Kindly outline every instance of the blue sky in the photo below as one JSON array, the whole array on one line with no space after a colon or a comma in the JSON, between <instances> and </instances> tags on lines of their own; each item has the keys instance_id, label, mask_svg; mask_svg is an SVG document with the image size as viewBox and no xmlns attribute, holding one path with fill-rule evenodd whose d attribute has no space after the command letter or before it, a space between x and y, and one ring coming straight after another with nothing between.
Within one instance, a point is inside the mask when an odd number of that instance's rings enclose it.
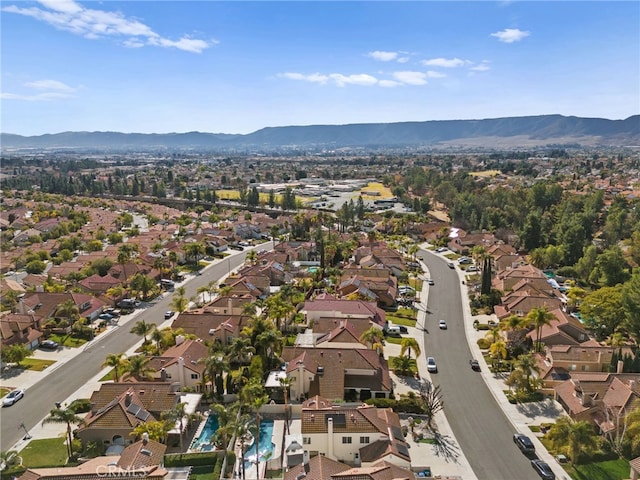
<instances>
[{"instance_id":1,"label":"blue sky","mask_svg":"<svg viewBox=\"0 0 640 480\"><path fill-rule=\"evenodd\" d=\"M339 2L94 1L50 0L36 2L3 0L1 10L1 132L26 135L78 131L249 133L267 126L364 123L488 118L549 114L620 119L640 113L640 1L468 2Z\"/></svg>"}]
</instances>

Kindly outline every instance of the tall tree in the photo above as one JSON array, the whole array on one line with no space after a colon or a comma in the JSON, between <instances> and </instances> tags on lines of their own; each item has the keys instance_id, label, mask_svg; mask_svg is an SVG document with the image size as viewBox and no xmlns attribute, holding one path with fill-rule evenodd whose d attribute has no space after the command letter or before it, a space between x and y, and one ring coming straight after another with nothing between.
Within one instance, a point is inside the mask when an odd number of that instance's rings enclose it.
<instances>
[{"instance_id":1,"label":"tall tree","mask_svg":"<svg viewBox=\"0 0 640 480\"><path fill-rule=\"evenodd\" d=\"M536 331L536 351L541 351L541 331L543 326L550 324L551 320L555 319L555 316L547 310L546 306L542 307L536 307L530 310L526 317L526 319L529 323L533 325Z\"/></svg>"},{"instance_id":2,"label":"tall tree","mask_svg":"<svg viewBox=\"0 0 640 480\"><path fill-rule=\"evenodd\" d=\"M597 437L592 424L587 421L575 421L568 417L560 417L550 429L546 437L558 448L565 448L573 465L577 464L578 457L581 451L589 451L596 447L597 443Z\"/></svg>"},{"instance_id":3,"label":"tall tree","mask_svg":"<svg viewBox=\"0 0 640 480\"><path fill-rule=\"evenodd\" d=\"M406 337L402 339L401 344L400 356L404 356L406 352L407 358L411 358L411 350L415 353L416 360L420 356L421 350L417 340L411 337Z\"/></svg>"},{"instance_id":4,"label":"tall tree","mask_svg":"<svg viewBox=\"0 0 640 480\"><path fill-rule=\"evenodd\" d=\"M148 365L151 359L143 355L137 355L129 358L124 370L125 374L122 378L127 378L132 377L138 381L149 380L153 378L154 369Z\"/></svg>"},{"instance_id":5,"label":"tall tree","mask_svg":"<svg viewBox=\"0 0 640 480\"><path fill-rule=\"evenodd\" d=\"M79 416L72 410L66 407L64 408L60 407L51 410L49 416L42 421L42 424L56 423L60 424L61 423L66 424L67 442L66 441L69 460L73 457L73 438L71 425L83 423L83 418Z\"/></svg>"},{"instance_id":6,"label":"tall tree","mask_svg":"<svg viewBox=\"0 0 640 480\"><path fill-rule=\"evenodd\" d=\"M120 382L120 374L126 366L127 362L123 352L118 353L112 353L108 354L105 361L101 367L109 367L113 368L115 378L115 382Z\"/></svg>"},{"instance_id":7,"label":"tall tree","mask_svg":"<svg viewBox=\"0 0 640 480\"><path fill-rule=\"evenodd\" d=\"M155 324L146 323L144 319L143 319L135 323L135 325L131 328L130 333L132 333L143 337L143 343L146 344L148 339L147 340L147 336L156 328Z\"/></svg>"}]
</instances>

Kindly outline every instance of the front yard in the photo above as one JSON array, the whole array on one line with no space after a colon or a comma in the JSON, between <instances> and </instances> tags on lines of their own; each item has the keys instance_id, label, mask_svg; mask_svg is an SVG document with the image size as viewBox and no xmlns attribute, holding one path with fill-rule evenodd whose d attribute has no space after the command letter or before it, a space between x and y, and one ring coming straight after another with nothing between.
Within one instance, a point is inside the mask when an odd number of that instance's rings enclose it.
<instances>
[{"instance_id":1,"label":"front yard","mask_svg":"<svg viewBox=\"0 0 640 480\"><path fill-rule=\"evenodd\" d=\"M53 334L46 339L56 341L60 346L75 348L85 344L88 341L85 339L79 338L69 335Z\"/></svg>"},{"instance_id":2,"label":"front yard","mask_svg":"<svg viewBox=\"0 0 640 480\"><path fill-rule=\"evenodd\" d=\"M573 480L621 480L629 478L630 468L629 461L622 459L617 459L581 465L574 467L568 465L564 467Z\"/></svg>"},{"instance_id":3,"label":"front yard","mask_svg":"<svg viewBox=\"0 0 640 480\"><path fill-rule=\"evenodd\" d=\"M49 366L55 363L55 361L39 359L31 358L26 358L20 362L20 367L18 368L23 368L27 370L38 371L43 371Z\"/></svg>"},{"instance_id":4,"label":"front yard","mask_svg":"<svg viewBox=\"0 0 640 480\"><path fill-rule=\"evenodd\" d=\"M19 454L22 459L23 465L29 468L65 466L67 459L67 449L64 436L55 438L32 440Z\"/></svg>"}]
</instances>

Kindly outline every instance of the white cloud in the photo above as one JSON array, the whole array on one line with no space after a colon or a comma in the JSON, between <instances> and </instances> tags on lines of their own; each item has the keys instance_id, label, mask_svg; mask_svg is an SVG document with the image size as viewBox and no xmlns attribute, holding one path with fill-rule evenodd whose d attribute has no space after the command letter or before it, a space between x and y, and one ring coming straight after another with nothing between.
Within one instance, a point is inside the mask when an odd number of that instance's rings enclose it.
<instances>
[{"instance_id":1,"label":"white cloud","mask_svg":"<svg viewBox=\"0 0 640 480\"><path fill-rule=\"evenodd\" d=\"M470 68L470 70L475 71L486 71L490 70L489 62L485 60L479 64L475 65Z\"/></svg>"},{"instance_id":2,"label":"white cloud","mask_svg":"<svg viewBox=\"0 0 640 480\"><path fill-rule=\"evenodd\" d=\"M0 98L6 100L13 100L36 101L45 101L58 99L62 99L71 97L71 95L66 93L58 92L46 92L33 95L13 94L14 93L0 92Z\"/></svg>"},{"instance_id":3,"label":"white cloud","mask_svg":"<svg viewBox=\"0 0 640 480\"><path fill-rule=\"evenodd\" d=\"M401 86L404 84L402 83L397 81L391 80L379 80L378 85L382 87L391 88Z\"/></svg>"},{"instance_id":4,"label":"white cloud","mask_svg":"<svg viewBox=\"0 0 640 480\"><path fill-rule=\"evenodd\" d=\"M445 78L447 75L443 73L435 71L431 71L431 70L426 72L426 76L429 78Z\"/></svg>"},{"instance_id":5,"label":"white cloud","mask_svg":"<svg viewBox=\"0 0 640 480\"><path fill-rule=\"evenodd\" d=\"M471 63L470 61L457 58L453 58L449 59L445 58L432 58L434 59L423 60L421 63L426 66L434 66L438 67L449 68L460 67Z\"/></svg>"},{"instance_id":6,"label":"white cloud","mask_svg":"<svg viewBox=\"0 0 640 480\"><path fill-rule=\"evenodd\" d=\"M322 84L326 84L328 80L328 76L317 73L307 75L299 73L291 72L285 72L287 73L278 74L279 77L287 78L292 80L305 81Z\"/></svg>"},{"instance_id":7,"label":"white cloud","mask_svg":"<svg viewBox=\"0 0 640 480\"><path fill-rule=\"evenodd\" d=\"M368 53L367 52L367 56L376 60L386 62L396 60L398 57L398 52L378 51L373 51Z\"/></svg>"},{"instance_id":8,"label":"white cloud","mask_svg":"<svg viewBox=\"0 0 640 480\"><path fill-rule=\"evenodd\" d=\"M165 38L153 31L150 27L135 19L127 18L121 13L86 8L72 0L42 0L39 2L44 8L33 7L23 8L13 5L2 8L4 12L20 14L42 21L58 29L71 32L89 39L97 39L107 37L126 37L122 44L126 46L152 45L167 48L173 48L194 53L199 53L217 43L213 40L209 41L192 39L185 36L176 41Z\"/></svg>"},{"instance_id":9,"label":"white cloud","mask_svg":"<svg viewBox=\"0 0 640 480\"><path fill-rule=\"evenodd\" d=\"M397 60L398 63L407 63L409 61L409 57L399 57Z\"/></svg>"},{"instance_id":10,"label":"white cloud","mask_svg":"<svg viewBox=\"0 0 640 480\"><path fill-rule=\"evenodd\" d=\"M425 73L416 71L399 71L392 74L394 79L408 85L423 85L427 84L426 75Z\"/></svg>"},{"instance_id":11,"label":"white cloud","mask_svg":"<svg viewBox=\"0 0 640 480\"><path fill-rule=\"evenodd\" d=\"M360 85L365 86L375 85L378 81L376 78L368 74L354 74L350 75L336 74L330 74L329 77L336 82L338 86L342 87L348 84Z\"/></svg>"},{"instance_id":12,"label":"white cloud","mask_svg":"<svg viewBox=\"0 0 640 480\"><path fill-rule=\"evenodd\" d=\"M500 42L509 43L513 43L521 40L529 36L530 32L526 31L522 31L518 29L509 29L509 28L501 31L489 34L490 36L498 38Z\"/></svg>"},{"instance_id":13,"label":"white cloud","mask_svg":"<svg viewBox=\"0 0 640 480\"><path fill-rule=\"evenodd\" d=\"M29 82L24 85L27 87L32 88L40 90L56 90L64 92L74 92L76 89L59 81L55 80L38 80L40 81Z\"/></svg>"}]
</instances>

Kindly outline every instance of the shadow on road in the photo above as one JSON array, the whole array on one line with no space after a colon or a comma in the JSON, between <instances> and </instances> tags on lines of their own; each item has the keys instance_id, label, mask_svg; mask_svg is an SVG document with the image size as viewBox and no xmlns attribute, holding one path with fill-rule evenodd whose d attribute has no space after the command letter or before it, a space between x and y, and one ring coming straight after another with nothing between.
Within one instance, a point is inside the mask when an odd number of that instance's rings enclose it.
<instances>
[{"instance_id":1,"label":"shadow on road","mask_svg":"<svg viewBox=\"0 0 640 480\"><path fill-rule=\"evenodd\" d=\"M460 449L453 439L447 435L443 435L437 432L435 432L434 454L446 460L444 461L457 463L457 460L460 455Z\"/></svg>"},{"instance_id":2,"label":"shadow on road","mask_svg":"<svg viewBox=\"0 0 640 480\"><path fill-rule=\"evenodd\" d=\"M533 402L516 405L516 409L522 414L530 418L542 417L551 418L557 418L564 413L563 409L555 402L550 399L546 399L540 402Z\"/></svg>"}]
</instances>

